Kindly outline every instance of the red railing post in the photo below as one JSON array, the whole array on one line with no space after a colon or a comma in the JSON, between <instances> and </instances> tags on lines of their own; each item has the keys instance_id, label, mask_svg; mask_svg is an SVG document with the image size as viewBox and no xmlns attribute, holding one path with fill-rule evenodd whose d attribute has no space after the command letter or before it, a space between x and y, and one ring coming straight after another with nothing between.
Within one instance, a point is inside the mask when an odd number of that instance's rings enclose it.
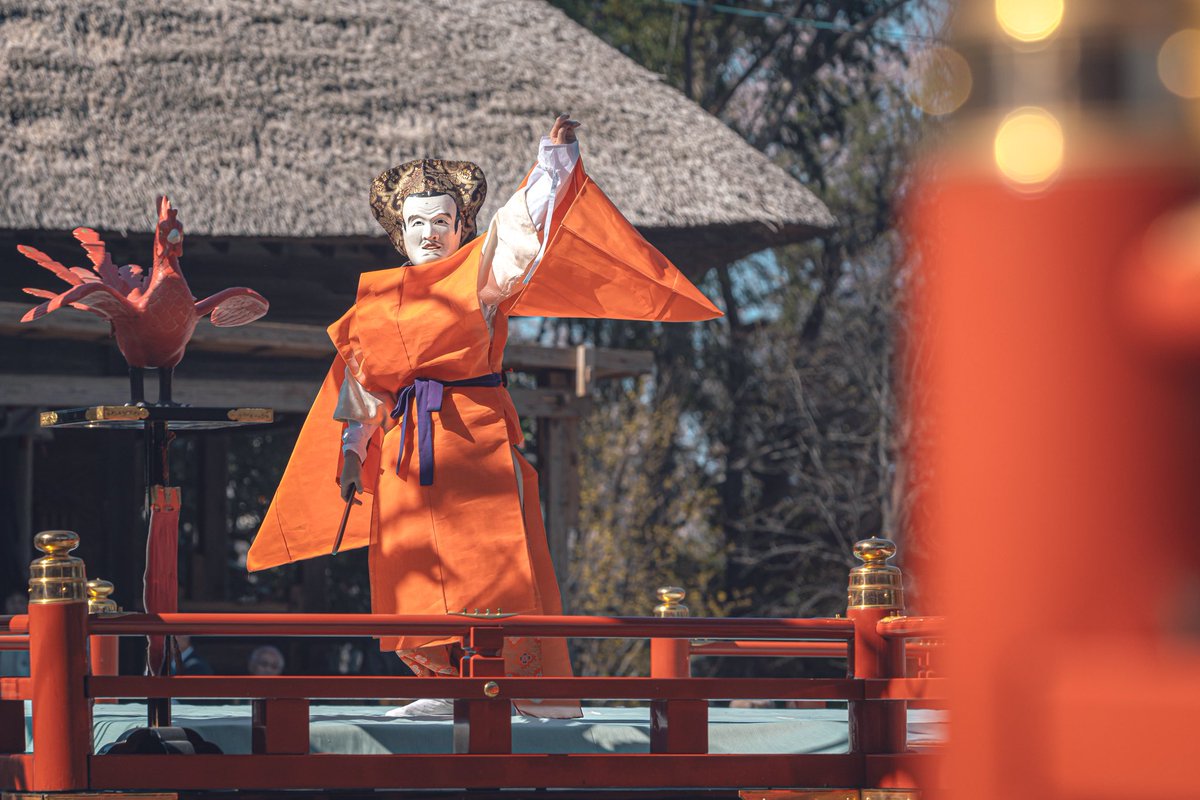
<instances>
[{"instance_id":1,"label":"red railing post","mask_svg":"<svg viewBox=\"0 0 1200 800\"><path fill-rule=\"evenodd\" d=\"M650 642L651 652L651 677L676 678L690 677L690 665L691 643L690 639L669 638L652 638ZM689 617L689 608L681 602L686 596L685 590L679 587L665 586L657 588L656 593L659 603L654 610L654 616L661 618Z\"/></svg>"},{"instance_id":2,"label":"red railing post","mask_svg":"<svg viewBox=\"0 0 1200 800\"><path fill-rule=\"evenodd\" d=\"M651 753L706 753L708 749L708 703L702 700L651 700L650 715ZM664 678L690 678L691 640L687 638L651 638L651 677ZM656 593L660 603L655 609L655 616L663 618L688 617L689 609L681 603L687 593L679 587L660 587Z\"/></svg>"},{"instance_id":3,"label":"red railing post","mask_svg":"<svg viewBox=\"0 0 1200 800\"><path fill-rule=\"evenodd\" d=\"M252 700L251 754L294 755L304 755L309 753L310 739L309 700L305 698L280 698L264 699L260 698Z\"/></svg>"},{"instance_id":4,"label":"red railing post","mask_svg":"<svg viewBox=\"0 0 1200 800\"><path fill-rule=\"evenodd\" d=\"M886 563L896 552L895 544L887 540L875 538L858 542L854 548L855 555L863 561L862 565L853 569L850 575L847 616L855 625L852 659L853 677L857 679L880 679L904 677L904 642L902 638L887 639L878 632L878 621L904 612L902 576L898 568ZM849 712L851 751L863 755L903 753L906 749L906 704L902 701L856 700L849 703ZM885 776L878 787L862 788L886 788L889 781Z\"/></svg>"},{"instance_id":5,"label":"red railing post","mask_svg":"<svg viewBox=\"0 0 1200 800\"><path fill-rule=\"evenodd\" d=\"M28 788L37 791L76 791L88 788L88 759L91 749L91 713L85 690L88 625L85 569L82 561L68 554L78 546L79 536L71 531L44 531L35 537L35 547L46 555L31 563L29 617L33 717L33 785Z\"/></svg>"},{"instance_id":6,"label":"red railing post","mask_svg":"<svg viewBox=\"0 0 1200 800\"><path fill-rule=\"evenodd\" d=\"M119 646L119 637L94 635L88 637L88 643L91 674L109 676L118 674ZM93 578L87 582L88 604L88 615L94 615L120 612L119 605L109 597L115 589L109 581Z\"/></svg>"},{"instance_id":7,"label":"red railing post","mask_svg":"<svg viewBox=\"0 0 1200 800\"><path fill-rule=\"evenodd\" d=\"M481 698L455 699L454 706L453 740L455 753L488 754L507 754L512 752L511 713L511 698L499 698L499 685L493 681L481 680ZM467 642L468 656L462 660L462 676L485 679L504 676L505 670L502 652L504 637L502 627L472 627Z\"/></svg>"}]
</instances>

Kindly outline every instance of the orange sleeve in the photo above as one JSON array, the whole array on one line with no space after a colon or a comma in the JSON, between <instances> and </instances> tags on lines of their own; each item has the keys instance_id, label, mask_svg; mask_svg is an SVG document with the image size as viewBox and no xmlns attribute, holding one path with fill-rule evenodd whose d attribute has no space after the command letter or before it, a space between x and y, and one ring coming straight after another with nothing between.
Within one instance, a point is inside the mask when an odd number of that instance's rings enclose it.
<instances>
[{"instance_id":1,"label":"orange sleeve","mask_svg":"<svg viewBox=\"0 0 1200 800\"><path fill-rule=\"evenodd\" d=\"M668 321L699 321L721 316L721 312L661 253L645 240L587 175L580 162L556 199L553 217L545 235L551 237L542 260L528 278L524 288L501 307L509 316L543 316Z\"/></svg>"},{"instance_id":2,"label":"orange sleeve","mask_svg":"<svg viewBox=\"0 0 1200 800\"><path fill-rule=\"evenodd\" d=\"M337 357L326 377L308 414L281 480L247 556L247 570L255 571L330 553L345 505L337 482L341 467L341 436L343 425L332 417L341 383L345 375L345 363ZM351 511L341 550L365 546L370 540L372 494L363 494L363 506L357 506ZM378 475L380 451L378 433L369 446L363 472L368 492L373 492Z\"/></svg>"}]
</instances>

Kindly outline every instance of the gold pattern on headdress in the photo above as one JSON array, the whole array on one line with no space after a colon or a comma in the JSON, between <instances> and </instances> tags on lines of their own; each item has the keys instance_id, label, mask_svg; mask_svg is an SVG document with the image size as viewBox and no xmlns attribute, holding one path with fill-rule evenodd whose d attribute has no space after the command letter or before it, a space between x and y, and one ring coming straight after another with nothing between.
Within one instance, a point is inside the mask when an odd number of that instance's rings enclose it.
<instances>
[{"instance_id":1,"label":"gold pattern on headdress","mask_svg":"<svg viewBox=\"0 0 1200 800\"><path fill-rule=\"evenodd\" d=\"M472 162L435 159L418 159L392 168L384 172L373 181L370 191L370 203L373 214L399 252L407 257L403 243L402 205L405 199L411 195L431 192L449 194L455 201L462 219L463 243L469 241L475 235L477 215L485 199L487 189L485 176L481 168Z\"/></svg>"}]
</instances>

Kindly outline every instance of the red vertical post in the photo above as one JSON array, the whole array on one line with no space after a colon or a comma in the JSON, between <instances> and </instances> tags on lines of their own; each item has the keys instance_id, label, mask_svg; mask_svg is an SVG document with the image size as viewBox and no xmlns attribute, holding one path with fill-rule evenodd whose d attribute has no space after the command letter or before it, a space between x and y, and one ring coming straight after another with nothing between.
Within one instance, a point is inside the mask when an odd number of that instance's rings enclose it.
<instances>
[{"instance_id":1,"label":"red vertical post","mask_svg":"<svg viewBox=\"0 0 1200 800\"><path fill-rule=\"evenodd\" d=\"M651 753L706 753L708 749L708 703L704 700L651 700L650 711ZM691 639L655 638L651 640L651 677L666 678L690 678ZM684 589L669 586L659 588L656 593L660 603L655 609L655 616L662 618L687 617L690 611L682 602L686 595Z\"/></svg>"},{"instance_id":2,"label":"red vertical post","mask_svg":"<svg viewBox=\"0 0 1200 800\"><path fill-rule=\"evenodd\" d=\"M683 678L690 677L690 660L691 642L687 639L656 638L651 640L651 676L663 678Z\"/></svg>"},{"instance_id":3,"label":"red vertical post","mask_svg":"<svg viewBox=\"0 0 1200 800\"><path fill-rule=\"evenodd\" d=\"M904 612L902 576L898 568L886 563L896 552L895 544L888 540L874 538L858 542L854 548L855 555L863 561L862 565L853 569L850 575L847 616L855 623L852 663L853 677L857 679L883 679L904 677L904 648L901 639L890 643L877 630L879 620ZM904 752L906 748L907 709L903 701L857 700L849 704L850 739L852 752L865 755ZM878 788L885 788L889 782L886 775Z\"/></svg>"},{"instance_id":4,"label":"red vertical post","mask_svg":"<svg viewBox=\"0 0 1200 800\"><path fill-rule=\"evenodd\" d=\"M310 736L309 702L307 698L277 698L273 699L256 699L252 701L252 726L251 748L253 754L294 755L305 755L309 753Z\"/></svg>"},{"instance_id":5,"label":"red vertical post","mask_svg":"<svg viewBox=\"0 0 1200 800\"><path fill-rule=\"evenodd\" d=\"M92 675L118 675L119 638L111 636L89 636L88 643L90 666ZM113 585L108 581L100 579L92 579L87 582L88 615L114 613L120 610L117 604L110 597L114 589Z\"/></svg>"},{"instance_id":6,"label":"red vertical post","mask_svg":"<svg viewBox=\"0 0 1200 800\"><path fill-rule=\"evenodd\" d=\"M29 788L36 791L76 791L88 788L88 759L91 749L91 714L85 691L87 668L87 611L86 582L83 561L68 554L78 546L79 536L71 531L47 531L37 534L34 546L47 555L31 563L29 617L33 719L33 785Z\"/></svg>"},{"instance_id":7,"label":"red vertical post","mask_svg":"<svg viewBox=\"0 0 1200 800\"><path fill-rule=\"evenodd\" d=\"M89 654L90 670L92 675L114 676L118 674L119 652L119 638L112 636L89 636Z\"/></svg>"},{"instance_id":8,"label":"red vertical post","mask_svg":"<svg viewBox=\"0 0 1200 800\"><path fill-rule=\"evenodd\" d=\"M454 753L507 754L512 752L511 717L511 698L500 696L499 685L491 680L481 680L481 697L454 700ZM501 627L476 627L471 629L467 642L469 656L463 660L463 676L485 679L504 676L505 671L502 653L504 637Z\"/></svg>"},{"instance_id":9,"label":"red vertical post","mask_svg":"<svg viewBox=\"0 0 1200 800\"><path fill-rule=\"evenodd\" d=\"M690 676L691 641L687 639L655 638L651 640L651 677L680 678ZM656 589L656 596L660 603L654 608L654 616L660 618L688 617L690 612L687 606L682 603L686 596L686 591L680 587L664 586Z\"/></svg>"}]
</instances>

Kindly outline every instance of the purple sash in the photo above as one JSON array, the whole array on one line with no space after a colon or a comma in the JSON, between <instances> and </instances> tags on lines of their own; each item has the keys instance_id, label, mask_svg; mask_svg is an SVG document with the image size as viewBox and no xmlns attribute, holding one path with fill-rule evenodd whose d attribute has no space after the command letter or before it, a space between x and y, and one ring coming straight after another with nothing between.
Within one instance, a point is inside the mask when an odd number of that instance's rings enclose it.
<instances>
[{"instance_id":1,"label":"purple sash","mask_svg":"<svg viewBox=\"0 0 1200 800\"><path fill-rule=\"evenodd\" d=\"M416 378L413 383L402 388L397 397L397 404L390 414L393 419L401 418L401 433L400 448L396 466L397 475L404 456L411 401L415 402L418 446L420 486L428 486L434 483L434 455L432 425L432 412L441 410L445 387L497 387L506 384L502 373L490 373L481 376L455 381L443 381L431 378Z\"/></svg>"}]
</instances>

